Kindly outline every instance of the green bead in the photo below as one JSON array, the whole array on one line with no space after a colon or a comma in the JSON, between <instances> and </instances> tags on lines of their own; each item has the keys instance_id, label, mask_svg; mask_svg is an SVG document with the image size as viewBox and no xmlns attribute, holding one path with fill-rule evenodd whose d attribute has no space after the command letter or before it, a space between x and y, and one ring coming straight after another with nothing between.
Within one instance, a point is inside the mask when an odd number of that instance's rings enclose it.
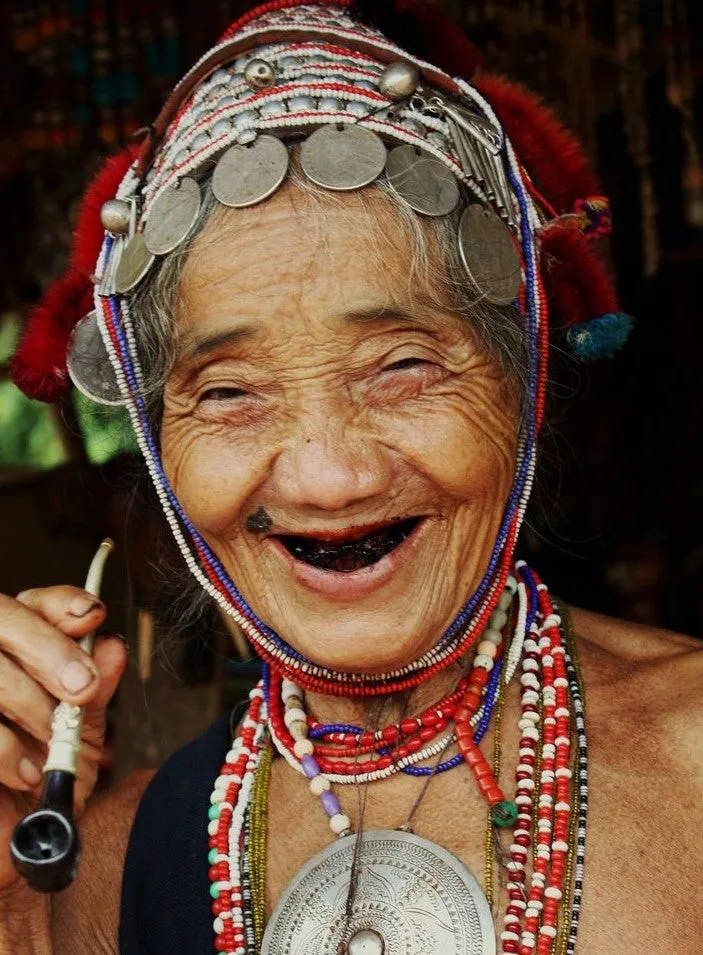
<instances>
[{"instance_id":1,"label":"green bead","mask_svg":"<svg viewBox=\"0 0 703 955\"><path fill-rule=\"evenodd\" d=\"M208 813L210 820L214 820L219 818L220 812L220 808L219 804L214 804L210 806Z\"/></svg>"},{"instance_id":2,"label":"green bead","mask_svg":"<svg viewBox=\"0 0 703 955\"><path fill-rule=\"evenodd\" d=\"M214 864L218 855L219 855L219 850L216 848L214 848L209 851L208 856L208 861L210 865Z\"/></svg>"},{"instance_id":3,"label":"green bead","mask_svg":"<svg viewBox=\"0 0 703 955\"><path fill-rule=\"evenodd\" d=\"M213 882L210 886L210 894L213 899L217 899L219 896L219 883Z\"/></svg>"},{"instance_id":4,"label":"green bead","mask_svg":"<svg viewBox=\"0 0 703 955\"><path fill-rule=\"evenodd\" d=\"M492 820L494 825L501 828L507 828L513 825L517 819L518 811L517 806L514 802L508 801L501 801L492 808Z\"/></svg>"}]
</instances>

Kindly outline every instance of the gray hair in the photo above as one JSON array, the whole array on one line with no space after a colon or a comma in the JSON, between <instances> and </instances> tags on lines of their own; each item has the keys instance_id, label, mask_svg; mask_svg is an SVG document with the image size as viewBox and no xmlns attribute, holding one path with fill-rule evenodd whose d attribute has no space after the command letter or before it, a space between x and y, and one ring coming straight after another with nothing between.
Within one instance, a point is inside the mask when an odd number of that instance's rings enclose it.
<instances>
[{"instance_id":1,"label":"gray hair","mask_svg":"<svg viewBox=\"0 0 703 955\"><path fill-rule=\"evenodd\" d=\"M402 201L382 178L373 185L353 193L363 207L368 205L372 195L382 195L399 220L404 234L410 237L412 252L411 268L408 281L410 287L419 280L426 291L437 296L437 305L447 309L449 300L476 333L488 356L500 365L506 384L516 389L520 399L520 415L524 414L528 390L527 375L527 332L514 306L497 306L482 298L470 283L459 254L457 237L462 207L442 218L422 218ZM136 343L145 379L145 400L151 424L157 439L161 424L163 391L172 366L177 343L174 328L184 264L196 240L205 230L217 209L222 209L211 190L211 168L203 171L199 179L203 199L198 217L187 241L174 251L160 258L132 298L131 307ZM332 203L348 209L348 194L340 195L313 184L301 171L295 147L293 147L288 183L318 205L322 216ZM388 254L379 229L375 236L365 236L366 240L378 242L378 255ZM443 290L440 303L438 290Z\"/></svg>"}]
</instances>

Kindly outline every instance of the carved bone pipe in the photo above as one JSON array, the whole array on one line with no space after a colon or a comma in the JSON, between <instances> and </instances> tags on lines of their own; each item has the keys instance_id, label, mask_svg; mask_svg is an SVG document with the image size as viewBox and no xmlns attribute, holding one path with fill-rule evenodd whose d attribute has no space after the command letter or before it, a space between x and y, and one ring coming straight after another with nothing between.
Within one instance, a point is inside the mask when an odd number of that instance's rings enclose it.
<instances>
[{"instance_id":1,"label":"carved bone pipe","mask_svg":"<svg viewBox=\"0 0 703 955\"><path fill-rule=\"evenodd\" d=\"M80 841L73 815L73 799L83 715L82 708L62 701L56 707L52 722L52 734L44 770L44 784L39 806L17 823L10 844L11 856L17 870L35 891L50 893L65 889L74 880L80 851ZM91 595L99 596L105 562L114 545L110 539L104 539L97 551L89 568L85 588ZM80 641L80 645L88 654L92 653L94 637L92 632Z\"/></svg>"}]
</instances>

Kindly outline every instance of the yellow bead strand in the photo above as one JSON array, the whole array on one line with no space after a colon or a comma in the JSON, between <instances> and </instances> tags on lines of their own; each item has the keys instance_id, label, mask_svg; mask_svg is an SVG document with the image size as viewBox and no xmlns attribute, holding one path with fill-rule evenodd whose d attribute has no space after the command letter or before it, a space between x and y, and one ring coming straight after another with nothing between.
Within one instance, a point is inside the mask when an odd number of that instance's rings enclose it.
<instances>
[{"instance_id":1,"label":"yellow bead strand","mask_svg":"<svg viewBox=\"0 0 703 955\"><path fill-rule=\"evenodd\" d=\"M252 790L250 832L251 846L249 847L251 880L250 884L252 912L256 955L260 952L266 923L265 893L266 888L268 818L268 805L273 748L269 740L264 747L256 773Z\"/></svg>"}]
</instances>

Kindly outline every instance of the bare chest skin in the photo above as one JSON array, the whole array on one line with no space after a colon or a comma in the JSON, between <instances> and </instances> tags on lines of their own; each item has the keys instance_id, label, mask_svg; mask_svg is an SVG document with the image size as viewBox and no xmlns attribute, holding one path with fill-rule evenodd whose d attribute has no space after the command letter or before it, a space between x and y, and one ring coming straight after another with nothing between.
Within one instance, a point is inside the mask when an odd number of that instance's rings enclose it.
<instances>
[{"instance_id":1,"label":"bare chest skin","mask_svg":"<svg viewBox=\"0 0 703 955\"><path fill-rule=\"evenodd\" d=\"M578 632L588 629L593 639L581 640L581 660L586 684L590 766L587 864L578 955L640 955L644 952L690 955L699 951L703 924L703 908L700 904L700 852L703 845L703 759L700 752L702 655L695 642L677 637L667 643L643 629L630 651L623 637L618 655L612 653L608 643L623 636L616 631L629 626L587 614L576 614ZM279 758L272 766L266 908L270 913L283 889L301 866L333 840L316 798L309 793L306 782ZM432 782L412 824L416 832L454 852L484 885L486 810L469 771L460 767ZM396 828L404 823L423 781L403 776L368 786L364 828ZM513 684L506 699L502 735L503 759L501 782L507 794L513 792L517 747L518 687ZM355 826L359 817L358 794L352 785L334 788ZM506 901L504 869L496 877L501 887L494 904L495 930L501 932ZM483 744L484 753L493 753L493 738L489 733Z\"/></svg>"}]
</instances>

